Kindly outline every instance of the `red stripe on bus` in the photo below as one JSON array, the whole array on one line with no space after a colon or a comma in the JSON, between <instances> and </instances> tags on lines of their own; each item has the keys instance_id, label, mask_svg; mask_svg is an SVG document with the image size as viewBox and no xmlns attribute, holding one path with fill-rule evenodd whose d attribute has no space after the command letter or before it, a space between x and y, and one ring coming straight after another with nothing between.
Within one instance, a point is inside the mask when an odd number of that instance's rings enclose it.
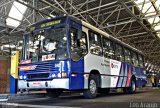
<instances>
[{"instance_id":1,"label":"red stripe on bus","mask_svg":"<svg viewBox=\"0 0 160 108\"><path fill-rule=\"evenodd\" d=\"M130 86L131 76L131 68L129 67L128 77L126 85L126 87L129 87Z\"/></svg>"}]
</instances>

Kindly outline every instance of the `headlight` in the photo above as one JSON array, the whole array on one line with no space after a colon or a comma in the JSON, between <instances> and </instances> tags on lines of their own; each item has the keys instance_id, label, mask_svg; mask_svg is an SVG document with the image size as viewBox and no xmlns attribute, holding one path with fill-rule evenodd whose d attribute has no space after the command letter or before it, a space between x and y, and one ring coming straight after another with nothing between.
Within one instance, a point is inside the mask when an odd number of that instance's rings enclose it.
<instances>
[{"instance_id":1,"label":"headlight","mask_svg":"<svg viewBox=\"0 0 160 108\"><path fill-rule=\"evenodd\" d=\"M52 79L53 78L57 76L54 74L51 75Z\"/></svg>"},{"instance_id":2,"label":"headlight","mask_svg":"<svg viewBox=\"0 0 160 108\"><path fill-rule=\"evenodd\" d=\"M25 80L27 78L25 74L24 77Z\"/></svg>"},{"instance_id":3,"label":"headlight","mask_svg":"<svg viewBox=\"0 0 160 108\"><path fill-rule=\"evenodd\" d=\"M61 76L61 74L59 72L58 75L59 79Z\"/></svg>"},{"instance_id":4,"label":"headlight","mask_svg":"<svg viewBox=\"0 0 160 108\"><path fill-rule=\"evenodd\" d=\"M23 76L19 76L19 79L23 79Z\"/></svg>"}]
</instances>

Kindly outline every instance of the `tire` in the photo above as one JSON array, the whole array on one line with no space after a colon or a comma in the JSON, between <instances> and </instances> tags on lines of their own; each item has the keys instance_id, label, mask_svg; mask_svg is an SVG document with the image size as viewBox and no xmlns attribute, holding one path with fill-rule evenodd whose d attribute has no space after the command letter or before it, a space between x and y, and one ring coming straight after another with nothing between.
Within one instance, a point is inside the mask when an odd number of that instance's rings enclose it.
<instances>
[{"instance_id":1,"label":"tire","mask_svg":"<svg viewBox=\"0 0 160 108\"><path fill-rule=\"evenodd\" d=\"M92 99L96 97L97 96L98 86L98 79L97 75L95 75L91 74L89 78L88 87L88 89L84 91L84 97L90 99Z\"/></svg>"},{"instance_id":2,"label":"tire","mask_svg":"<svg viewBox=\"0 0 160 108\"><path fill-rule=\"evenodd\" d=\"M109 88L100 88L98 92L102 94L109 94L110 90Z\"/></svg>"},{"instance_id":3,"label":"tire","mask_svg":"<svg viewBox=\"0 0 160 108\"><path fill-rule=\"evenodd\" d=\"M136 85L135 80L132 79L131 82L130 87L126 88L123 88L123 92L127 94L132 94L136 92Z\"/></svg>"},{"instance_id":4,"label":"tire","mask_svg":"<svg viewBox=\"0 0 160 108\"><path fill-rule=\"evenodd\" d=\"M62 92L62 90L56 89L47 89L46 92L47 92L47 96L52 98L56 98L60 96Z\"/></svg>"}]
</instances>

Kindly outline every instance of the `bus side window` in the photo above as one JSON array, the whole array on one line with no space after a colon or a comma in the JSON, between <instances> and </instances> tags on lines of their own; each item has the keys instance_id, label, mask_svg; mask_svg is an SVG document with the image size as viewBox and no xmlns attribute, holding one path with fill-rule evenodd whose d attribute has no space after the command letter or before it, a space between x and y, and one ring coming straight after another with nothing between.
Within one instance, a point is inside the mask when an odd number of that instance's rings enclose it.
<instances>
[{"instance_id":1,"label":"bus side window","mask_svg":"<svg viewBox=\"0 0 160 108\"><path fill-rule=\"evenodd\" d=\"M78 37L78 29L74 28L72 28L70 29L71 41L71 56L73 60L77 61L87 53L87 38L86 33L82 32L80 37Z\"/></svg>"},{"instance_id":2,"label":"bus side window","mask_svg":"<svg viewBox=\"0 0 160 108\"><path fill-rule=\"evenodd\" d=\"M124 61L124 57L123 50L122 46L121 46L117 44L116 43L115 52L115 59L119 61Z\"/></svg>"},{"instance_id":3,"label":"bus side window","mask_svg":"<svg viewBox=\"0 0 160 108\"><path fill-rule=\"evenodd\" d=\"M95 33L91 31L89 31L89 39L90 51L91 53L97 55L102 56L102 50L101 37L98 33Z\"/></svg>"},{"instance_id":4,"label":"bus side window","mask_svg":"<svg viewBox=\"0 0 160 108\"><path fill-rule=\"evenodd\" d=\"M103 38L103 49L104 57L106 58L113 59L114 57L114 51L113 46L113 42L105 38Z\"/></svg>"},{"instance_id":5,"label":"bus side window","mask_svg":"<svg viewBox=\"0 0 160 108\"><path fill-rule=\"evenodd\" d=\"M138 61L137 54L134 52L132 52L132 63L134 66L138 66Z\"/></svg>"},{"instance_id":6,"label":"bus side window","mask_svg":"<svg viewBox=\"0 0 160 108\"><path fill-rule=\"evenodd\" d=\"M142 55L138 55L139 62L139 66L142 67L143 67L143 60Z\"/></svg>"},{"instance_id":7,"label":"bus side window","mask_svg":"<svg viewBox=\"0 0 160 108\"><path fill-rule=\"evenodd\" d=\"M129 50L128 49L124 49L125 58L125 62L130 64L131 62L131 54Z\"/></svg>"},{"instance_id":8,"label":"bus side window","mask_svg":"<svg viewBox=\"0 0 160 108\"><path fill-rule=\"evenodd\" d=\"M85 32L82 32L81 38L79 40L80 44L80 48L83 50L82 55L86 55L88 51L87 50L87 36Z\"/></svg>"}]
</instances>

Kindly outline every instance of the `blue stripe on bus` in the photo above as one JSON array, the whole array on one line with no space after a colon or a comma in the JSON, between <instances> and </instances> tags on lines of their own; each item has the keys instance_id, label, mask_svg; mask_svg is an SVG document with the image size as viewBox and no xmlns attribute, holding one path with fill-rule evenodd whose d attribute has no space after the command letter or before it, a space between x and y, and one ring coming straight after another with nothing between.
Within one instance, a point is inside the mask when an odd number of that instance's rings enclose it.
<instances>
[{"instance_id":1,"label":"blue stripe on bus","mask_svg":"<svg viewBox=\"0 0 160 108\"><path fill-rule=\"evenodd\" d=\"M121 62L120 70L117 83L116 87L120 87L121 79L122 68L122 64Z\"/></svg>"},{"instance_id":2,"label":"blue stripe on bus","mask_svg":"<svg viewBox=\"0 0 160 108\"><path fill-rule=\"evenodd\" d=\"M123 80L122 87L125 87L127 79L126 80L127 76L128 67L127 63L124 63L124 75Z\"/></svg>"},{"instance_id":3,"label":"blue stripe on bus","mask_svg":"<svg viewBox=\"0 0 160 108\"><path fill-rule=\"evenodd\" d=\"M118 87L122 87L122 85L124 77L123 78L124 74L124 64L123 62L121 66L121 70L120 77L121 75L120 80L118 86Z\"/></svg>"},{"instance_id":4,"label":"blue stripe on bus","mask_svg":"<svg viewBox=\"0 0 160 108\"><path fill-rule=\"evenodd\" d=\"M122 76L121 88L124 80L125 67L125 63L124 63L122 64L123 68L122 72L123 72L122 74L123 78Z\"/></svg>"},{"instance_id":5,"label":"blue stripe on bus","mask_svg":"<svg viewBox=\"0 0 160 108\"><path fill-rule=\"evenodd\" d=\"M123 68L123 75L122 80L121 87L123 87L124 75L125 68L125 64L124 63L122 64Z\"/></svg>"}]
</instances>

